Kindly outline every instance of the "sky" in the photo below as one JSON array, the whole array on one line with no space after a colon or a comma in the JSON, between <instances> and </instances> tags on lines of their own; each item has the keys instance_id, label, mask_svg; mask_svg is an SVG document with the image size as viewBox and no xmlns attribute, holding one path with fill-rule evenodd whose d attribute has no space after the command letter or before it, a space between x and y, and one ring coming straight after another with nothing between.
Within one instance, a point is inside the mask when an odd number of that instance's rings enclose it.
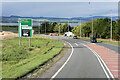
<instances>
[{"instance_id":1,"label":"sky","mask_svg":"<svg viewBox=\"0 0 120 80\"><path fill-rule=\"evenodd\" d=\"M14 2L14 0L11 0L11 2L6 0L4 0L2 3L2 16L12 16L10 15L22 16L39 17L43 16L46 17L81 17L81 16L83 17L92 15L95 16L111 16L111 12L112 12L112 16L117 16L118 14L118 2L91 2L90 5L88 1L84 2L80 1L82 2L36 2L32 2L32 0L29 0L29 2L25 1L27 2Z\"/></svg>"},{"instance_id":2,"label":"sky","mask_svg":"<svg viewBox=\"0 0 120 80\"><path fill-rule=\"evenodd\" d=\"M120 0L0 0L2 2L89 2L87 1L96 2L119 2Z\"/></svg>"}]
</instances>

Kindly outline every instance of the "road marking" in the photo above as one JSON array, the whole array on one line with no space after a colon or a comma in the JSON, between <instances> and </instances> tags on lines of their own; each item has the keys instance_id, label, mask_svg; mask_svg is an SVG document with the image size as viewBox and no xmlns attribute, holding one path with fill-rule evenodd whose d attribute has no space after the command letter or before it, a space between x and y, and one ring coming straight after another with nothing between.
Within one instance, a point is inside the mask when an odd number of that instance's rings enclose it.
<instances>
[{"instance_id":1,"label":"road marking","mask_svg":"<svg viewBox=\"0 0 120 80\"><path fill-rule=\"evenodd\" d=\"M101 45L94 43L95 44L101 46L110 50L118 54L119 54L119 53L111 49L109 49L109 48L102 45Z\"/></svg>"},{"instance_id":2,"label":"road marking","mask_svg":"<svg viewBox=\"0 0 120 80\"><path fill-rule=\"evenodd\" d=\"M83 40L82 41L86 43L91 44L91 43Z\"/></svg>"},{"instance_id":3,"label":"road marking","mask_svg":"<svg viewBox=\"0 0 120 80\"><path fill-rule=\"evenodd\" d=\"M119 68L120 66L113 66L111 67L115 67Z\"/></svg>"},{"instance_id":4,"label":"road marking","mask_svg":"<svg viewBox=\"0 0 120 80\"><path fill-rule=\"evenodd\" d=\"M83 40L83 42L85 42L89 44L95 44L101 46L110 50L114 52L119 54L119 53L106 47L102 45L100 45L96 43L91 43ZM111 46L115 46L117 45L107 44L109 43L105 43L103 44L113 45ZM118 45L118 47L119 47L119 46Z\"/></svg>"},{"instance_id":5,"label":"road marking","mask_svg":"<svg viewBox=\"0 0 120 80\"><path fill-rule=\"evenodd\" d=\"M64 67L68 62L70 59L73 53L74 49L73 47L69 42L65 41L66 42L72 47L72 50L70 55L66 61L58 71L52 76L50 80L53 80Z\"/></svg>"},{"instance_id":6,"label":"road marking","mask_svg":"<svg viewBox=\"0 0 120 80\"><path fill-rule=\"evenodd\" d=\"M95 55L96 56L99 62L103 69L103 70L105 73L107 77L110 80L110 78L107 72L108 71L110 75L113 79L114 80L114 77L105 63L102 59L97 53L89 47L83 44L84 46L86 46L89 50L91 50ZM106 67L107 71L105 69L104 66ZM101 62L102 61L102 63ZM104 63L102 64L102 63ZM103 65L104 64L104 66ZM101 60L101 61L100 61Z\"/></svg>"},{"instance_id":7,"label":"road marking","mask_svg":"<svg viewBox=\"0 0 120 80\"><path fill-rule=\"evenodd\" d=\"M79 45L77 43L73 43L77 46Z\"/></svg>"},{"instance_id":8,"label":"road marking","mask_svg":"<svg viewBox=\"0 0 120 80\"><path fill-rule=\"evenodd\" d=\"M97 58L100 64L103 69L103 70L105 73L108 79L109 78L110 78L107 73L104 67L103 66L103 65L97 55L92 49L87 46L83 44L85 46L94 53L94 54Z\"/></svg>"},{"instance_id":9,"label":"road marking","mask_svg":"<svg viewBox=\"0 0 120 80\"><path fill-rule=\"evenodd\" d=\"M105 46L97 44L98 43L92 43L82 40L82 41L87 43L90 44L95 44L103 47L108 49L110 48L105 47ZM114 45L102 42L105 44L112 45L112 46L116 46L117 45ZM119 54L119 53L111 49L109 50L112 50L114 52ZM119 49L120 46L117 46Z\"/></svg>"},{"instance_id":10,"label":"road marking","mask_svg":"<svg viewBox=\"0 0 120 80\"><path fill-rule=\"evenodd\" d=\"M120 71L120 70L111 70L114 71Z\"/></svg>"},{"instance_id":11,"label":"road marking","mask_svg":"<svg viewBox=\"0 0 120 80\"><path fill-rule=\"evenodd\" d=\"M119 47L119 46L107 43L103 42L101 42L105 44L114 46Z\"/></svg>"}]
</instances>

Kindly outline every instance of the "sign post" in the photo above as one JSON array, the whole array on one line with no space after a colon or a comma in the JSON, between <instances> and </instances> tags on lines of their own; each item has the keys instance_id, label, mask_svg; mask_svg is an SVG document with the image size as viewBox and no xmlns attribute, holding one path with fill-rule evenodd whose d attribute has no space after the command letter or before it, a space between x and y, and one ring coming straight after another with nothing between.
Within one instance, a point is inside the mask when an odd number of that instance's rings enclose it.
<instances>
[{"instance_id":1,"label":"sign post","mask_svg":"<svg viewBox=\"0 0 120 80\"><path fill-rule=\"evenodd\" d=\"M29 48L31 46L31 42L32 32L32 19L21 19L20 17L19 22L19 30L20 44L20 48L21 46L21 37L29 37Z\"/></svg>"},{"instance_id":2,"label":"sign post","mask_svg":"<svg viewBox=\"0 0 120 80\"><path fill-rule=\"evenodd\" d=\"M29 37L29 49L31 46L31 37Z\"/></svg>"}]
</instances>

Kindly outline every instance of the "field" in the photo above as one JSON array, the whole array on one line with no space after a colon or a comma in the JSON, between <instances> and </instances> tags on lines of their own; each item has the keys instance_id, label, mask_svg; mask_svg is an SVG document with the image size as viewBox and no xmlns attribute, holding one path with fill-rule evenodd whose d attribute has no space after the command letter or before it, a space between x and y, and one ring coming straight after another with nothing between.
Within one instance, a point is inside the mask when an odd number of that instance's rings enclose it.
<instances>
[{"instance_id":1,"label":"field","mask_svg":"<svg viewBox=\"0 0 120 80\"><path fill-rule=\"evenodd\" d=\"M16 25L2 25L2 30L5 31L10 31L16 33L18 33L18 26ZM35 30L34 34L35 33L39 33L39 26L33 26L33 30ZM0 26L1 26L1 25L0 24Z\"/></svg>"},{"instance_id":2,"label":"field","mask_svg":"<svg viewBox=\"0 0 120 80\"><path fill-rule=\"evenodd\" d=\"M63 43L60 41L54 39L50 40L52 39L42 37L34 36L31 40L31 48L29 48L29 38L22 38L22 44L20 49L19 46L19 38L17 38L6 40L2 40L2 45L0 47L2 47L2 78L18 78L26 74L39 67L49 60L53 58L55 56L60 53L63 47Z\"/></svg>"}]
</instances>

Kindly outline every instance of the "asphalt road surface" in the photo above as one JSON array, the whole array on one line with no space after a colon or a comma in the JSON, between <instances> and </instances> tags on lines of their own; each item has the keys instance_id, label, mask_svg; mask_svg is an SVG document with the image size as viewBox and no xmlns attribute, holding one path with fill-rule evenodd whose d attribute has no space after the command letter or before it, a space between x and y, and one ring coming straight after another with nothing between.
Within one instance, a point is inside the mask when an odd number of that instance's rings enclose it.
<instances>
[{"instance_id":1,"label":"asphalt road surface","mask_svg":"<svg viewBox=\"0 0 120 80\"><path fill-rule=\"evenodd\" d=\"M74 51L73 50L73 54L72 56L68 62L61 71L57 74L55 78L107 78L101 66L96 57L88 48L83 45L84 44L85 44L87 43L82 40L80 40L69 38L64 38L61 40L64 40L70 43L73 47Z\"/></svg>"},{"instance_id":2,"label":"asphalt road surface","mask_svg":"<svg viewBox=\"0 0 120 80\"><path fill-rule=\"evenodd\" d=\"M120 54L120 47L119 47L115 45L110 44L101 42L96 42L98 43L94 43L96 44L107 48L119 54ZM83 40L81 41L90 42L89 40L85 40L81 39ZM80 39L79 39L80 41L82 40ZM118 52L118 50L119 50L119 51Z\"/></svg>"},{"instance_id":3,"label":"asphalt road surface","mask_svg":"<svg viewBox=\"0 0 120 80\"><path fill-rule=\"evenodd\" d=\"M69 60L64 67L53 75L54 77L52 78L95 78L95 80L97 80L98 77L98 79L101 78L100 80L109 80L103 68L97 58L90 49L89 49L85 46L83 45L86 44L92 44L88 41L87 41L80 39L76 39L65 37L51 37L53 38L60 39L58 40L63 40L69 42L72 46L73 47L73 51L72 55ZM116 46L103 43L97 43L95 44L101 45L110 49L116 52L117 54L118 52L118 47Z\"/></svg>"}]
</instances>

